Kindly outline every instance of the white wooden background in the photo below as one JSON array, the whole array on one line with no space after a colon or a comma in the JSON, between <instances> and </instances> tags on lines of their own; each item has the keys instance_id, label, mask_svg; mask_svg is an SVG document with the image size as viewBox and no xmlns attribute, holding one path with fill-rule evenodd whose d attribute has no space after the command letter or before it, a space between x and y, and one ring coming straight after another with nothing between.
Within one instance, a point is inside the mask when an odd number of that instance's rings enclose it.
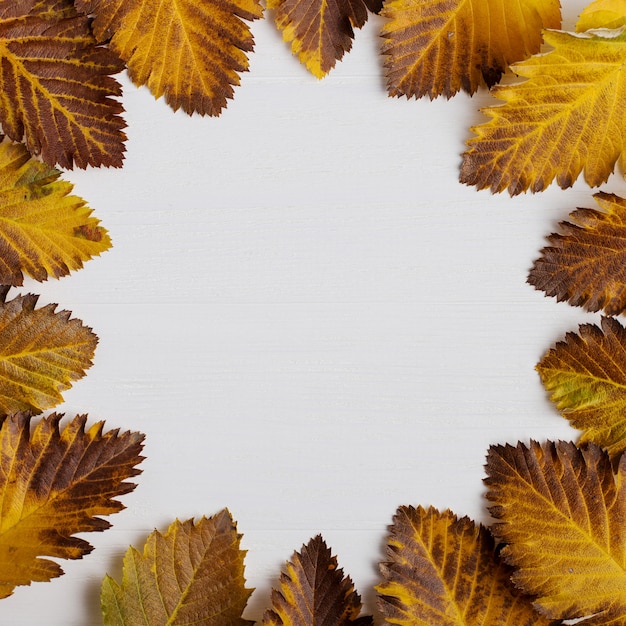
<instances>
[{"instance_id":1,"label":"white wooden background","mask_svg":"<svg viewBox=\"0 0 626 626\"><path fill-rule=\"evenodd\" d=\"M580 323L600 318L549 298L525 284L526 274L547 236L575 207L595 205L585 184L512 199L459 185L458 168L470 124L481 121L476 109L489 103L487 94L431 102L387 98L378 53L380 20L374 17L357 36L352 53L321 83L307 74L290 53L269 21L255 23L256 52L234 100L220 118L185 117L125 82L129 142L123 170L72 172L67 175L111 232L115 248L66 279L42 285L30 282L23 288L41 294L41 303L57 302L95 329L100 338L93 369L67 393L63 411L106 420L108 427L145 431L147 458L135 492L122 498L128 509L112 518L113 529L86 537L97 549L82 561L63 563L66 575L50 583L21 588L0 604L0 623L7 626L94 626L100 624L99 587L105 573L120 576L122 556L129 544L141 545L154 527L165 530L172 520L211 515L227 505L243 531L248 583L256 588L245 616L260 619L284 561L314 535L321 532L362 594L367 612L374 612L378 561L382 559L387 526L398 504L433 505L486 521L482 483L485 452L490 443L577 436L551 406L533 367L546 350ZM583 1L564 2L565 27L572 28ZM626 193L625 181L615 177L605 189Z\"/></svg>"}]
</instances>

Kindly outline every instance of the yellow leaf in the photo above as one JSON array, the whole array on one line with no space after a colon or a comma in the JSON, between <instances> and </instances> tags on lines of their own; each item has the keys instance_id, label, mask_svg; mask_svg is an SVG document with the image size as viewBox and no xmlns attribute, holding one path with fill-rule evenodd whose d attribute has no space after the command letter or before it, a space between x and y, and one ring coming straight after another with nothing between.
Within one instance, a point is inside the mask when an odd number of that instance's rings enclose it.
<instances>
[{"instance_id":1,"label":"yellow leaf","mask_svg":"<svg viewBox=\"0 0 626 626\"><path fill-rule=\"evenodd\" d=\"M62 402L61 392L70 388L72 382L84 376L85 370L91 366L97 338L90 328L86 327L77 319L71 319L68 311L55 312L56 304L51 304L36 310L37 296L27 294L0 305L0 414L9 414L19 411L39 412Z\"/></svg>"},{"instance_id":2,"label":"yellow leaf","mask_svg":"<svg viewBox=\"0 0 626 626\"><path fill-rule=\"evenodd\" d=\"M82 267L84 262L108 249L111 244L108 234L81 198L69 195L73 187L70 183L58 179L60 172L32 158L22 145L12 143L5 139L0 145L0 285L22 285L24 272L39 281L46 280L50 275L57 278Z\"/></svg>"},{"instance_id":3,"label":"yellow leaf","mask_svg":"<svg viewBox=\"0 0 626 626\"><path fill-rule=\"evenodd\" d=\"M273 9L277 27L281 30L284 41L290 43L292 51L314 76L321 79L327 74L351 47L354 36L354 28L361 28L368 19L367 9L374 11L378 9L375 0L267 0L268 9Z\"/></svg>"},{"instance_id":4,"label":"yellow leaf","mask_svg":"<svg viewBox=\"0 0 626 626\"><path fill-rule=\"evenodd\" d=\"M507 624L518 626L546 626L549 622L534 610L529 599L516 591L510 582L510 570L496 557L494 541L484 526L477 526L466 517L458 518L449 511L440 512L433 508L425 509L402 506L396 513L388 542L387 554L389 561L380 565L385 582L377 586L379 605L387 623L405 626L497 626Z\"/></svg>"},{"instance_id":5,"label":"yellow leaf","mask_svg":"<svg viewBox=\"0 0 626 626\"><path fill-rule=\"evenodd\" d=\"M528 276L528 282L559 301L566 300L573 306L583 306L590 311L604 310L608 315L617 315L626 310L626 200L615 195L599 192L594 197L601 210L578 209L570 214L571 222L561 222L562 233L554 233L548 237L550 245L542 250L542 256L536 260Z\"/></svg>"},{"instance_id":6,"label":"yellow leaf","mask_svg":"<svg viewBox=\"0 0 626 626\"><path fill-rule=\"evenodd\" d=\"M594 29L602 28L615 29L626 25L626 0L596 0L585 7L581 13L575 29L579 32Z\"/></svg>"},{"instance_id":7,"label":"yellow leaf","mask_svg":"<svg viewBox=\"0 0 626 626\"><path fill-rule=\"evenodd\" d=\"M41 420L30 433L30 416L20 413L2 419L0 434L0 598L11 594L15 586L47 581L64 573L58 564L44 557L79 559L93 549L87 541L73 536L79 533L104 530L110 527L110 523L96 516L113 514L125 508L115 497L130 492L136 486L124 480L141 472L134 467L141 461L143 434L126 432L121 434L116 430L102 434L103 422L97 423L85 432L86 416L77 416L60 431L59 426L62 415L54 414Z\"/></svg>"},{"instance_id":8,"label":"yellow leaf","mask_svg":"<svg viewBox=\"0 0 626 626\"><path fill-rule=\"evenodd\" d=\"M233 86L241 82L238 73L248 70L247 52L253 50L253 37L245 21L262 17L262 9L258 0L215 0L210 2L189 0L76 0L77 9L95 16L93 31L100 42L110 40L109 46L127 63L129 75L136 85L146 85L157 99L164 95L167 103L175 110L181 108L188 113L218 115L233 95Z\"/></svg>"},{"instance_id":9,"label":"yellow leaf","mask_svg":"<svg viewBox=\"0 0 626 626\"><path fill-rule=\"evenodd\" d=\"M493 86L510 65L540 50L542 28L559 28L561 21L559 0L528 0L524 2L511 2L507 0L386 0L381 14L388 19L382 30L388 91L391 96L421 97L427 95L431 98L443 95L449 98L461 90L472 94L482 85Z\"/></svg>"},{"instance_id":10,"label":"yellow leaf","mask_svg":"<svg viewBox=\"0 0 626 626\"><path fill-rule=\"evenodd\" d=\"M239 548L241 536L236 532L236 526L227 509L210 518L203 518L196 524L191 520L173 522L164 535L155 530L149 537L141 553L131 547L125 555L122 581L120 585L108 575L103 582L101 602L105 626L181 626L185 625L208 626L243 626L254 623L240 618L252 590L245 588L243 559L246 553Z\"/></svg>"},{"instance_id":11,"label":"yellow leaf","mask_svg":"<svg viewBox=\"0 0 626 626\"><path fill-rule=\"evenodd\" d=\"M588 184L595 187L606 181L619 157L624 162L626 118L626 32L609 38L593 35L574 35L562 32L545 31L545 41L555 49L513 66L515 73L529 80L509 86L495 86L492 93L506 104L485 109L491 121L471 129L478 135L468 141L469 150L465 153L461 174L461 182L498 192L507 189L513 196L529 189L534 192L543 191L555 178L562 188L570 187L582 171Z\"/></svg>"},{"instance_id":12,"label":"yellow leaf","mask_svg":"<svg viewBox=\"0 0 626 626\"><path fill-rule=\"evenodd\" d=\"M121 117L122 106L115 98L121 94L121 85L111 76L124 68L117 56L104 47L97 47L91 34L89 20L84 16L78 16L70 0L0 0L0 56L2 63L0 70L0 123L5 134L15 141L24 140L30 153L41 156L45 162L67 168L105 165L118 167L122 164L125 136L122 130L126 124Z\"/></svg>"},{"instance_id":13,"label":"yellow leaf","mask_svg":"<svg viewBox=\"0 0 626 626\"><path fill-rule=\"evenodd\" d=\"M614 318L602 318L602 328L591 324L580 325L578 334L570 333L543 357L537 367L543 383L559 411L577 428L583 430L581 442L592 442L607 449L611 457L617 460L626 449L626 329Z\"/></svg>"},{"instance_id":14,"label":"yellow leaf","mask_svg":"<svg viewBox=\"0 0 626 626\"><path fill-rule=\"evenodd\" d=\"M608 456L593 444L581 450L566 442L539 444L531 441L530 446L493 446L488 453L486 483L489 488L490 512L499 521L491 527L496 539L506 544L501 553L506 561L517 568L512 579L524 592L536 596L535 606L550 619L574 619L594 615L583 622L587 626L623 625L626 620L626 457L622 458L616 478Z\"/></svg>"},{"instance_id":15,"label":"yellow leaf","mask_svg":"<svg viewBox=\"0 0 626 626\"><path fill-rule=\"evenodd\" d=\"M272 609L266 611L262 620L265 626L313 626L319 624L350 626L371 626L373 622L370 616L358 617L361 610L361 600L349 577L344 577L343 572L322 537L318 535L302 546L301 553L295 552L291 561L286 563L286 571L280 575L280 589L272 591Z\"/></svg>"}]
</instances>

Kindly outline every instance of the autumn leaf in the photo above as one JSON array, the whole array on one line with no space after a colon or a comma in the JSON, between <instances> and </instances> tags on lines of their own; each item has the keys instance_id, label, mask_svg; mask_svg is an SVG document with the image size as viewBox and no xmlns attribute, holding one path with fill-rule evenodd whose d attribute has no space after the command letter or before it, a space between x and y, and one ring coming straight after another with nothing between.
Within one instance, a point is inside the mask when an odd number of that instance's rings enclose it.
<instances>
[{"instance_id":1,"label":"autumn leaf","mask_svg":"<svg viewBox=\"0 0 626 626\"><path fill-rule=\"evenodd\" d=\"M512 623L517 626L546 625L550 622L537 614L528 598L518 593L510 583L511 571L496 556L494 542L488 530L481 525L476 525L466 517L458 518L448 510L442 513L431 507L427 509L402 506L397 511L388 541L387 555L388 562L380 564L384 582L377 586L379 607L387 623L408 626L467 626L471 625L496 626Z\"/></svg>"},{"instance_id":2,"label":"autumn leaf","mask_svg":"<svg viewBox=\"0 0 626 626\"><path fill-rule=\"evenodd\" d=\"M141 472L135 466L144 458L140 456L144 436L138 433L111 431L103 434L103 422L96 423L85 432L86 415L77 416L62 429L58 426L63 415L55 414L41 419L30 434L31 417L23 412L1 419L0 438L0 593L0 598L12 594L15 586L47 581L64 573L58 564L45 557L78 559L92 551L92 547L86 540L73 536L79 533L106 530L111 523L96 516L114 514L125 507L114 498L132 491L135 485L125 480Z\"/></svg>"},{"instance_id":3,"label":"autumn leaf","mask_svg":"<svg viewBox=\"0 0 626 626\"><path fill-rule=\"evenodd\" d=\"M0 123L5 134L15 141L24 140L29 151L51 165L57 164L65 168L106 165L118 167L122 164L125 136L122 130L126 124L121 117L122 106L116 98L121 92L120 85L111 75L121 71L123 66L118 57L106 48L95 46L88 17L77 15L70 0L0 0Z\"/></svg>"},{"instance_id":4,"label":"autumn leaf","mask_svg":"<svg viewBox=\"0 0 626 626\"><path fill-rule=\"evenodd\" d=\"M343 572L322 537L318 535L302 546L301 551L293 554L291 561L286 563L286 571L280 575L280 588L272 590L272 609L267 610L263 617L263 625L271 626L368 626L373 624L372 618L368 616L358 617L361 610L361 600L350 578L343 576Z\"/></svg>"},{"instance_id":5,"label":"autumn leaf","mask_svg":"<svg viewBox=\"0 0 626 626\"><path fill-rule=\"evenodd\" d=\"M590 324L581 325L578 333L567 333L564 341L558 342L554 348L548 351L537 366L541 379L557 408L571 423L574 427L582 430L581 443L592 442L607 449L613 459L617 459L626 449L626 329L614 318L603 318L600 327Z\"/></svg>"},{"instance_id":6,"label":"autumn leaf","mask_svg":"<svg viewBox=\"0 0 626 626\"><path fill-rule=\"evenodd\" d=\"M368 11L379 12L383 0L267 0L267 8L273 10L276 24L286 42L291 44L292 51L315 77L322 79L351 48L354 37L354 28L361 28L368 19Z\"/></svg>"},{"instance_id":7,"label":"autumn leaf","mask_svg":"<svg viewBox=\"0 0 626 626\"><path fill-rule=\"evenodd\" d=\"M165 0L159 3L152 0L76 0L76 8L88 14L95 14L93 25L95 35L100 42L110 41L109 45L127 63L129 76L137 86L146 85L157 99L164 95L167 103L175 110L181 108L188 113L218 115L233 95L233 86L240 83L239 73L247 70L249 65L246 53L253 50L253 37L245 21L262 17L262 10L259 0L215 0L211 2L198 2L194 0Z\"/></svg>"},{"instance_id":8,"label":"autumn leaf","mask_svg":"<svg viewBox=\"0 0 626 626\"><path fill-rule=\"evenodd\" d=\"M202 518L196 523L192 520L173 522L164 535L155 530L149 537L141 553L131 547L126 553L121 585L108 575L103 582L101 600L105 626L172 626L193 624L200 626L243 626L254 623L240 617L252 591L245 588L243 560L246 553L239 548L241 537L228 511L224 510L210 518Z\"/></svg>"},{"instance_id":9,"label":"autumn leaf","mask_svg":"<svg viewBox=\"0 0 626 626\"><path fill-rule=\"evenodd\" d=\"M576 28L577 32L600 28L616 29L626 25L626 0L596 0L585 7L581 13Z\"/></svg>"},{"instance_id":10,"label":"autumn leaf","mask_svg":"<svg viewBox=\"0 0 626 626\"><path fill-rule=\"evenodd\" d=\"M381 30L384 41L382 52L386 57L385 63L388 93L392 96L421 97L426 95L432 98L443 95L449 98L461 90L473 94L482 84L490 87L498 82L509 65L539 51L542 39L541 34L542 28L559 28L561 23L560 0L533 0L512 3L508 0L386 0L382 14L388 21Z\"/></svg>"},{"instance_id":11,"label":"autumn leaf","mask_svg":"<svg viewBox=\"0 0 626 626\"><path fill-rule=\"evenodd\" d=\"M529 273L528 282L549 296L555 296L558 301L567 300L572 306L583 306L590 311L604 310L608 315L617 315L626 310L626 200L615 195L601 192L593 196L602 211L587 209L578 209L570 214L570 221L559 223L563 233L554 233L548 237L550 246L544 248Z\"/></svg>"},{"instance_id":12,"label":"autumn leaf","mask_svg":"<svg viewBox=\"0 0 626 626\"><path fill-rule=\"evenodd\" d=\"M487 459L487 497L492 504L488 509L498 522L491 526L497 540L508 544L501 552L502 558L518 569L513 575L513 582L527 593L537 596L535 606L550 619L573 619L594 615L583 622L587 626L606 626L626 623L626 531L624 524L626 513L626 458L622 458L616 478L608 455L592 443L582 449L565 442L539 444L532 441L529 447L522 444L491 447Z\"/></svg>"},{"instance_id":13,"label":"autumn leaf","mask_svg":"<svg viewBox=\"0 0 626 626\"><path fill-rule=\"evenodd\" d=\"M73 187L70 183L59 179L60 172L32 158L22 144L15 144L5 139L0 145L0 285L22 285L24 272L39 281L45 280L50 276L58 278L82 267L84 262L108 249L111 244L108 234L81 198L69 195Z\"/></svg>"},{"instance_id":14,"label":"autumn leaf","mask_svg":"<svg viewBox=\"0 0 626 626\"><path fill-rule=\"evenodd\" d=\"M37 413L54 406L62 401L61 392L70 388L72 382L84 376L85 370L91 366L97 338L90 328L86 327L77 319L70 319L70 311L55 312L56 304L51 304L35 310L38 297L33 295L17 296L7 303L0 304L0 414L9 414L21 411L31 411Z\"/></svg>"},{"instance_id":15,"label":"autumn leaf","mask_svg":"<svg viewBox=\"0 0 626 626\"><path fill-rule=\"evenodd\" d=\"M477 136L469 140L461 171L461 181L481 189L489 187L493 193L507 190L513 196L529 189L534 192L542 191L555 179L562 188L570 187L583 170L586 182L593 187L606 181L612 171L618 158L625 165L626 93L626 31L615 36L579 35L553 31L544 31L545 42L554 48L550 53L535 56L513 66L512 70L526 81L508 86L495 86L491 93L505 104L484 109L490 121L472 129Z\"/></svg>"}]
</instances>

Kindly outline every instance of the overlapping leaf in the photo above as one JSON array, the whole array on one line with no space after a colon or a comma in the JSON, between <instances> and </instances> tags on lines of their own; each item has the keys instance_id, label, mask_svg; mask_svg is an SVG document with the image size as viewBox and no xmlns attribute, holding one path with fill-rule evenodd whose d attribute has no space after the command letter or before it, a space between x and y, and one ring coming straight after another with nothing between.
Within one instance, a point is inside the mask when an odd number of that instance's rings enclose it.
<instances>
[{"instance_id":1,"label":"overlapping leaf","mask_svg":"<svg viewBox=\"0 0 626 626\"><path fill-rule=\"evenodd\" d=\"M580 32L591 29L604 28L612 29L619 28L626 25L626 0L596 0L585 7L579 16L579 20L576 25L576 30Z\"/></svg>"},{"instance_id":2,"label":"overlapping leaf","mask_svg":"<svg viewBox=\"0 0 626 626\"><path fill-rule=\"evenodd\" d=\"M491 121L473 128L477 136L469 140L461 172L461 182L498 192L507 189L512 196L527 190L542 191L554 180L563 188L570 187L582 171L589 186L596 186L606 181L619 158L624 165L626 122L626 32L610 37L594 35L575 35L562 32L545 31L545 42L555 49L513 66L515 73L529 80L509 86L495 86L492 93L505 104L484 109Z\"/></svg>"},{"instance_id":3,"label":"overlapping leaf","mask_svg":"<svg viewBox=\"0 0 626 626\"><path fill-rule=\"evenodd\" d=\"M318 535L302 546L301 552L295 552L291 561L286 563L286 571L281 574L280 589L274 589L272 593L272 608L264 613L263 624L267 626L361 626L371 626L373 622L370 616L359 616L361 609L361 601L350 578L343 576L343 572L322 537Z\"/></svg>"},{"instance_id":4,"label":"overlapping leaf","mask_svg":"<svg viewBox=\"0 0 626 626\"><path fill-rule=\"evenodd\" d=\"M49 164L70 168L74 165L83 168L89 165L122 166L125 121L119 116L123 108L116 97L120 95L120 86L111 75L123 70L123 64L109 49L95 46L87 17L77 15L70 0L0 0L0 122L3 132L15 141L24 140L30 152L40 156Z\"/></svg>"},{"instance_id":5,"label":"overlapping leaf","mask_svg":"<svg viewBox=\"0 0 626 626\"><path fill-rule=\"evenodd\" d=\"M603 318L600 327L590 324L580 325L578 334L570 333L543 357L537 367L543 383L556 406L573 426L583 431L581 442L592 442L607 449L613 459L617 459L626 448L626 329L614 318Z\"/></svg>"},{"instance_id":6,"label":"overlapping leaf","mask_svg":"<svg viewBox=\"0 0 626 626\"><path fill-rule=\"evenodd\" d=\"M210 518L202 518L196 523L192 520L173 522L164 535L155 530L149 537L141 553L131 547L126 553L121 585L108 575L103 582L101 600L105 626L126 624L134 626L170 626L194 624L200 626L243 626L254 623L240 617L252 590L245 588L243 560L246 553L239 548L241 538L228 511L224 510Z\"/></svg>"},{"instance_id":7,"label":"overlapping leaf","mask_svg":"<svg viewBox=\"0 0 626 626\"><path fill-rule=\"evenodd\" d=\"M181 108L188 113L218 115L233 93L233 86L240 83L239 73L248 70L247 52L253 49L253 37L245 21L262 17L262 10L258 0L217 0L210 2L199 2L195 0L165 0L158 2L151 0L76 0L77 9L95 15L94 32L100 42L110 40L110 45L127 64L130 77L136 85L147 85L157 99L164 95L167 103L175 110Z\"/></svg>"},{"instance_id":8,"label":"overlapping leaf","mask_svg":"<svg viewBox=\"0 0 626 626\"><path fill-rule=\"evenodd\" d=\"M583 451L565 442L540 444L531 441L530 446L493 446L488 453L486 483L489 488L490 512L499 522L492 527L497 539L507 544L501 555L517 569L512 580L526 592L538 596L534 605L550 619L571 619L594 615L583 623L587 626L623 625L626 621L626 528L624 524L626 513L626 457L620 464L616 479L608 455L592 443Z\"/></svg>"},{"instance_id":9,"label":"overlapping leaf","mask_svg":"<svg viewBox=\"0 0 626 626\"><path fill-rule=\"evenodd\" d=\"M26 414L20 413L2 419L0 434L0 597L9 596L16 585L28 585L33 581L47 581L63 573L58 563L44 557L78 559L93 550L88 542L74 536L78 533L106 530L111 524L96 516L114 514L125 507L114 498L134 490L135 485L125 480L141 472L135 467L141 460L143 434L113 431L103 434L103 423L98 423L85 431L86 416L77 416L61 430L58 425L63 415L54 414L41 420L30 433L31 418Z\"/></svg>"},{"instance_id":10,"label":"overlapping leaf","mask_svg":"<svg viewBox=\"0 0 626 626\"><path fill-rule=\"evenodd\" d=\"M39 412L56 405L62 401L61 392L70 388L72 382L84 376L85 370L91 366L97 338L90 328L86 327L77 319L71 319L68 311L55 312L56 305L51 304L36 310L37 296L27 294L0 305L0 414L9 414L19 411Z\"/></svg>"},{"instance_id":11,"label":"overlapping leaf","mask_svg":"<svg viewBox=\"0 0 626 626\"><path fill-rule=\"evenodd\" d=\"M550 245L541 251L541 257L536 260L529 274L528 282L548 295L556 297L558 301L567 300L572 306L582 306L591 311L603 310L609 315L617 315L626 310L626 200L612 194L598 193L594 196L601 210L579 209L570 214L570 221L560 223L563 233L556 233L547 237Z\"/></svg>"},{"instance_id":12,"label":"overlapping leaf","mask_svg":"<svg viewBox=\"0 0 626 626\"><path fill-rule=\"evenodd\" d=\"M275 21L285 41L291 44L292 51L314 76L322 79L351 48L354 35L354 28L361 28L367 20L368 10L378 12L383 4L381 0L268 0L267 7L275 11Z\"/></svg>"},{"instance_id":13,"label":"overlapping leaf","mask_svg":"<svg viewBox=\"0 0 626 626\"><path fill-rule=\"evenodd\" d=\"M529 599L516 591L510 583L510 569L496 558L493 538L483 526L477 526L466 517L459 519L449 511L440 512L433 508L400 507L395 515L387 550L388 562L380 564L384 582L378 586L380 609L387 623L408 626L465 626L469 625L496 626L511 624L518 626L539 626L550 623L534 610Z\"/></svg>"},{"instance_id":14,"label":"overlapping leaf","mask_svg":"<svg viewBox=\"0 0 626 626\"><path fill-rule=\"evenodd\" d=\"M493 86L510 65L540 51L542 28L559 28L561 20L559 0L532 0L512 3L505 0L386 0L382 14L390 21L383 27L382 36L386 39L381 51L386 57L385 63L388 91L391 96L421 97L426 95L432 98L442 95L450 97L462 90L472 94L482 85Z\"/></svg>"},{"instance_id":15,"label":"overlapping leaf","mask_svg":"<svg viewBox=\"0 0 626 626\"><path fill-rule=\"evenodd\" d=\"M37 280L45 280L50 276L57 278L82 267L83 262L110 248L110 237L81 198L69 195L73 187L70 183L58 179L60 172L32 158L21 144L15 144L5 139L0 145L0 284L11 285L22 285L24 272Z\"/></svg>"}]
</instances>

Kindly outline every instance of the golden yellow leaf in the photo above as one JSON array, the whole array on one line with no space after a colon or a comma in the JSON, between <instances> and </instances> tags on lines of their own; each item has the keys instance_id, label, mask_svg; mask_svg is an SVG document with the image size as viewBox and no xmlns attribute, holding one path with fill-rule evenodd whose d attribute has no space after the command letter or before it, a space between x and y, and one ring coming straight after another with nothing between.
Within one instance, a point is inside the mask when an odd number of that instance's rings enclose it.
<instances>
[{"instance_id":1,"label":"golden yellow leaf","mask_svg":"<svg viewBox=\"0 0 626 626\"><path fill-rule=\"evenodd\" d=\"M563 442L540 444L532 441L529 447L522 444L491 447L487 459L487 497L492 504L488 509L498 521L491 527L496 539L506 544L501 553L506 561L518 569L513 575L513 582L526 592L535 596L535 606L550 619L573 619L594 615L583 622L587 626L626 624L626 457L622 458L616 478L607 454L593 444L581 450L572 444Z\"/></svg>"},{"instance_id":2,"label":"golden yellow leaf","mask_svg":"<svg viewBox=\"0 0 626 626\"><path fill-rule=\"evenodd\" d=\"M361 601L350 578L343 576L343 572L322 537L318 535L302 546L301 553L295 552L291 561L286 563L286 571L280 575L280 589L272 591L272 609L266 611L262 620L265 626L368 626L373 625L372 616L359 616L361 609Z\"/></svg>"},{"instance_id":3,"label":"golden yellow leaf","mask_svg":"<svg viewBox=\"0 0 626 626\"><path fill-rule=\"evenodd\" d=\"M613 170L618 157L624 165L626 122L626 32L610 37L591 35L576 35L546 30L544 39L554 50L513 66L514 73L529 80L509 86L495 86L491 92L505 104L484 109L490 121L472 129L477 136L469 140L461 172L461 182L498 192L507 189L512 196L529 189L534 192L542 191L555 179L562 188L570 187L583 170L586 182L593 187L605 182Z\"/></svg>"},{"instance_id":4,"label":"golden yellow leaf","mask_svg":"<svg viewBox=\"0 0 626 626\"><path fill-rule=\"evenodd\" d=\"M0 144L0 285L22 285L24 272L41 282L51 276L57 278L82 267L84 262L108 249L111 244L108 234L81 198L69 195L73 187L70 183L58 179L60 172L32 158L22 144L15 144L5 139Z\"/></svg>"},{"instance_id":5,"label":"golden yellow leaf","mask_svg":"<svg viewBox=\"0 0 626 626\"><path fill-rule=\"evenodd\" d=\"M511 570L496 557L494 542L488 530L465 517L459 519L450 511L440 512L432 507L428 509L402 506L396 513L388 541L387 562L380 564L384 582L377 586L379 607L387 623L405 626L498 626L508 624L518 626L546 626L550 623L533 609L530 599L519 593L510 582Z\"/></svg>"},{"instance_id":6,"label":"golden yellow leaf","mask_svg":"<svg viewBox=\"0 0 626 626\"><path fill-rule=\"evenodd\" d=\"M594 29L602 28L615 29L626 25L626 0L596 0L585 7L581 13L575 29L579 32Z\"/></svg>"},{"instance_id":7,"label":"golden yellow leaf","mask_svg":"<svg viewBox=\"0 0 626 626\"><path fill-rule=\"evenodd\" d=\"M77 9L96 16L92 27L99 41L110 41L110 47L118 53L128 66L129 75L136 85L146 85L157 99L164 95L167 103L175 110L181 108L188 113L218 115L233 95L233 86L241 82L238 73L248 70L247 52L253 50L253 37L245 21L262 17L262 9L258 0L214 0L210 2L192 0L76 0Z\"/></svg>"},{"instance_id":8,"label":"golden yellow leaf","mask_svg":"<svg viewBox=\"0 0 626 626\"><path fill-rule=\"evenodd\" d=\"M121 94L120 85L111 75L122 71L123 65L117 56L104 47L97 47L91 34L89 19L77 14L70 0L0 0L0 123L5 134L15 141L24 140L30 153L41 156L45 162L67 168L105 165L118 167L122 164L125 136L122 130L126 124L121 116L122 106L115 98Z\"/></svg>"},{"instance_id":9,"label":"golden yellow leaf","mask_svg":"<svg viewBox=\"0 0 626 626\"><path fill-rule=\"evenodd\" d=\"M245 588L243 559L246 553L239 548L241 537L228 511L224 510L210 518L203 518L194 524L193 520L174 521L164 535L155 530L149 537L141 553L131 547L125 555L122 581L120 585L108 575L103 582L101 602L105 626L243 626L254 623L240 617L252 591Z\"/></svg>"},{"instance_id":10,"label":"golden yellow leaf","mask_svg":"<svg viewBox=\"0 0 626 626\"><path fill-rule=\"evenodd\" d=\"M285 41L291 44L292 51L314 76L321 79L327 74L351 47L354 36L354 28L361 28L367 20L368 10L375 11L379 10L378 0L267 0L267 8L273 10L276 23Z\"/></svg>"},{"instance_id":11,"label":"golden yellow leaf","mask_svg":"<svg viewBox=\"0 0 626 626\"><path fill-rule=\"evenodd\" d=\"M95 334L77 319L71 319L68 311L55 312L56 304L51 304L35 310L37 295L19 296L8 302L0 304L0 414L9 414L21 411L31 411L36 413L62 402L61 392L70 388L73 381L81 378L92 364L93 355L98 340Z\"/></svg>"},{"instance_id":12,"label":"golden yellow leaf","mask_svg":"<svg viewBox=\"0 0 626 626\"><path fill-rule=\"evenodd\" d=\"M385 63L388 91L391 96L421 97L426 95L432 98L443 95L449 98L461 90L472 94L482 85L491 86L498 82L510 64L523 59L539 51L542 39L541 32L543 28L559 28L561 23L560 0L528 0L524 2L512 2L508 0L386 0L381 14L388 19L381 32L385 40L381 51L386 57Z\"/></svg>"},{"instance_id":13,"label":"golden yellow leaf","mask_svg":"<svg viewBox=\"0 0 626 626\"><path fill-rule=\"evenodd\" d=\"M607 449L612 459L618 459L626 449L626 329L614 318L602 318L601 327L590 324L580 325L578 334L568 332L564 341L558 342L554 348L548 351L536 367L545 386L557 408L575 427L583 431L581 442L592 442Z\"/></svg>"},{"instance_id":14,"label":"golden yellow leaf","mask_svg":"<svg viewBox=\"0 0 626 626\"><path fill-rule=\"evenodd\" d=\"M144 435L137 433L111 431L103 434L103 422L96 423L85 432L86 416L77 416L60 431L59 425L62 415L56 414L41 419L30 434L31 417L23 412L1 419L0 436L0 598L12 594L14 586L47 581L64 573L58 564L44 557L79 559L93 549L84 539L73 536L79 533L104 530L110 527L110 523L96 516L114 514L125 507L114 498L132 491L136 485L125 480L141 472L135 467L144 458L140 456Z\"/></svg>"},{"instance_id":15,"label":"golden yellow leaf","mask_svg":"<svg viewBox=\"0 0 626 626\"><path fill-rule=\"evenodd\" d=\"M548 295L556 297L558 301L567 300L572 306L582 306L591 311L604 310L607 315L617 315L626 310L626 200L615 195L599 192L594 197L601 210L578 209L570 214L571 222L561 222L562 233L554 233L548 237L550 245L541 251L541 257L536 260L529 273L528 282Z\"/></svg>"}]
</instances>

